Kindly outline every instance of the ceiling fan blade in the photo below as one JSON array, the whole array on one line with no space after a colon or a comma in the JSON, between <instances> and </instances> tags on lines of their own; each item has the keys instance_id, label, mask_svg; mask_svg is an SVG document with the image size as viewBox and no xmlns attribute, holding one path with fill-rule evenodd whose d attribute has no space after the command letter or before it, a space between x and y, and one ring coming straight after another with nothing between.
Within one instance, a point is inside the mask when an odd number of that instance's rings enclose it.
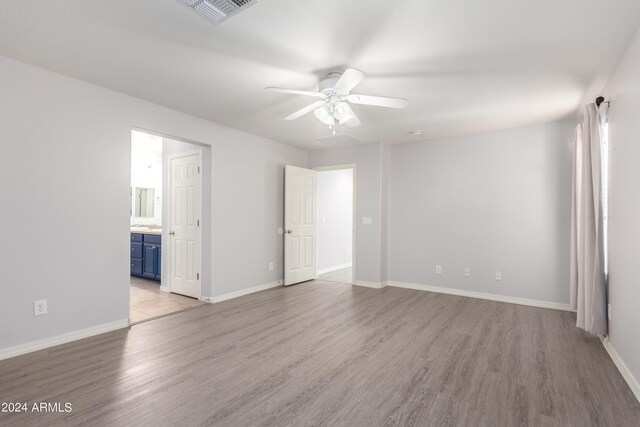
<instances>
[{"instance_id":1,"label":"ceiling fan blade","mask_svg":"<svg viewBox=\"0 0 640 427\"><path fill-rule=\"evenodd\" d=\"M334 89L339 91L343 91L347 93L351 91L357 84L359 84L366 75L365 73L357 69L353 68L347 68L334 87Z\"/></svg>"},{"instance_id":2,"label":"ceiling fan blade","mask_svg":"<svg viewBox=\"0 0 640 427\"><path fill-rule=\"evenodd\" d=\"M364 95L350 94L346 99L350 102L357 104L369 105L376 106L393 108L402 109L407 107L408 103L407 99L399 98L385 97Z\"/></svg>"},{"instance_id":3,"label":"ceiling fan blade","mask_svg":"<svg viewBox=\"0 0 640 427\"><path fill-rule=\"evenodd\" d=\"M319 92L306 91L290 89L274 87L266 87L265 90L284 93L300 95L310 96L324 98L326 97L321 93Z\"/></svg>"},{"instance_id":4,"label":"ceiling fan blade","mask_svg":"<svg viewBox=\"0 0 640 427\"><path fill-rule=\"evenodd\" d=\"M326 101L318 101L303 108L286 117L285 116L285 120L294 120L307 114L323 105Z\"/></svg>"}]
</instances>

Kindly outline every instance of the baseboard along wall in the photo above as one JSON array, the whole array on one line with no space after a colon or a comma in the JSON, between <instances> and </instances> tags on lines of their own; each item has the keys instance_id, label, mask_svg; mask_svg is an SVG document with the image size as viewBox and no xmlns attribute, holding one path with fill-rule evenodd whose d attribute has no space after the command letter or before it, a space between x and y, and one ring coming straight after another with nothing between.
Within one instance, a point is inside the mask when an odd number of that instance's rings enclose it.
<instances>
[{"instance_id":1,"label":"baseboard along wall","mask_svg":"<svg viewBox=\"0 0 640 427\"><path fill-rule=\"evenodd\" d=\"M117 321L103 324L92 327L66 333L10 347L4 349L0 349L0 360L2 360L17 356L52 347L74 341L109 332L120 329L130 327L129 318Z\"/></svg>"},{"instance_id":2,"label":"baseboard along wall","mask_svg":"<svg viewBox=\"0 0 640 427\"><path fill-rule=\"evenodd\" d=\"M352 263L347 263L343 264L326 268L317 270L317 275L319 275L339 270L350 267L352 267Z\"/></svg>"},{"instance_id":3,"label":"baseboard along wall","mask_svg":"<svg viewBox=\"0 0 640 427\"><path fill-rule=\"evenodd\" d=\"M432 286L428 285L403 282L387 281L386 286L424 291L452 295L481 299L530 306L551 309L566 311L574 311L569 304L515 297L480 292Z\"/></svg>"},{"instance_id":4,"label":"baseboard along wall","mask_svg":"<svg viewBox=\"0 0 640 427\"><path fill-rule=\"evenodd\" d=\"M631 389L638 401L640 402L640 383L633 375L620 356L610 342L607 337L601 337L601 340L605 349L627 383Z\"/></svg>"}]
</instances>

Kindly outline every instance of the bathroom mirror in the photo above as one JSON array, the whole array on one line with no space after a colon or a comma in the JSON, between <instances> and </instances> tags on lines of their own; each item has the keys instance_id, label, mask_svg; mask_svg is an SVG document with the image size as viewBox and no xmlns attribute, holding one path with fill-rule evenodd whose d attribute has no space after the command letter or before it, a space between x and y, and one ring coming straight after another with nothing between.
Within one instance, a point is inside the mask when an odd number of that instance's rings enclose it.
<instances>
[{"instance_id":1,"label":"bathroom mirror","mask_svg":"<svg viewBox=\"0 0 640 427\"><path fill-rule=\"evenodd\" d=\"M153 188L135 187L135 217L149 218L154 217L154 196L155 191Z\"/></svg>"}]
</instances>

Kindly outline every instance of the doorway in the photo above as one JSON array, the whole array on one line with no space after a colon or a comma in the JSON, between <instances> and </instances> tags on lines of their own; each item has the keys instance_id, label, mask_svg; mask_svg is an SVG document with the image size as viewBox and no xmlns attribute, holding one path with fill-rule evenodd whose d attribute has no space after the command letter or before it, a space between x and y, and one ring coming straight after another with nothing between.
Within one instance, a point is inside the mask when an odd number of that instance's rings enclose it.
<instances>
[{"instance_id":1,"label":"doorway","mask_svg":"<svg viewBox=\"0 0 640 427\"><path fill-rule=\"evenodd\" d=\"M201 258L202 254L202 231L207 222L203 215L202 202L203 148L196 145L133 129L131 136L131 148L130 267L130 323L138 323L203 305L201 287L203 279ZM174 284L176 277L192 279L188 293Z\"/></svg>"},{"instance_id":2,"label":"doorway","mask_svg":"<svg viewBox=\"0 0 640 427\"><path fill-rule=\"evenodd\" d=\"M318 168L317 181L317 276L318 280L354 284L354 209L355 165L342 165L337 166Z\"/></svg>"}]
</instances>

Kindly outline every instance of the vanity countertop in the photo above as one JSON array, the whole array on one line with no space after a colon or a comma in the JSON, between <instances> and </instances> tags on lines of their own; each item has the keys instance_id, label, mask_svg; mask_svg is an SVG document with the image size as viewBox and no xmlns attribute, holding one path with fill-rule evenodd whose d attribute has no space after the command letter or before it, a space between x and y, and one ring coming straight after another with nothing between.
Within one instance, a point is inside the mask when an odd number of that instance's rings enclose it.
<instances>
[{"instance_id":1,"label":"vanity countertop","mask_svg":"<svg viewBox=\"0 0 640 427\"><path fill-rule=\"evenodd\" d=\"M156 235L161 235L162 233L162 229L160 228L135 227L130 227L130 232L133 233L143 234Z\"/></svg>"}]
</instances>

